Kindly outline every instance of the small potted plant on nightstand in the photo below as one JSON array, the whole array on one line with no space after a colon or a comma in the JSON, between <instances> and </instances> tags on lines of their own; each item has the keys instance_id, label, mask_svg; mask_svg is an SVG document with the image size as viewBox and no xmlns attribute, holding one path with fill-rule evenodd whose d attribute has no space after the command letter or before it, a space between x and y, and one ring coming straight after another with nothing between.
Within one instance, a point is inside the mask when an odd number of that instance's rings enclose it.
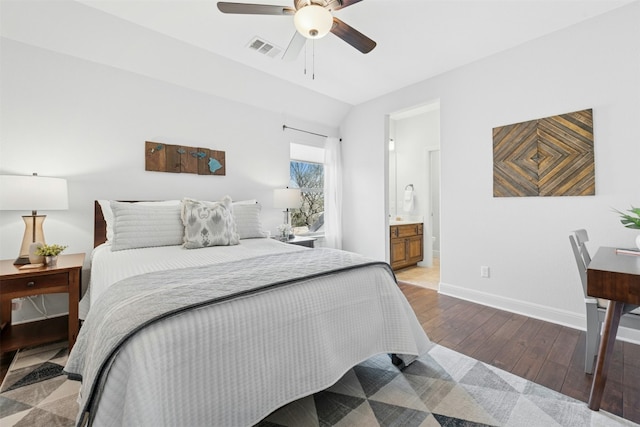
<instances>
[{"instance_id":1,"label":"small potted plant on nightstand","mask_svg":"<svg viewBox=\"0 0 640 427\"><path fill-rule=\"evenodd\" d=\"M57 262L58 255L64 251L68 247L56 244L46 245L46 244L41 246L36 250L36 254L40 255L45 257L45 264L51 266L55 266Z\"/></svg>"}]
</instances>

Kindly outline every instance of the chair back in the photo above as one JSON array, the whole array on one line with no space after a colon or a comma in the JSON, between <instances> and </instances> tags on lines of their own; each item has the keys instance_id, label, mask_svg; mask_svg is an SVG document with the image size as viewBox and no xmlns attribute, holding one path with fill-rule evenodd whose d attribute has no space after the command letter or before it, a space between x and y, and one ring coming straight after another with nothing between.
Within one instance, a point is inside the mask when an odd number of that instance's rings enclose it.
<instances>
[{"instance_id":1,"label":"chair back","mask_svg":"<svg viewBox=\"0 0 640 427\"><path fill-rule=\"evenodd\" d=\"M587 267L591 263L591 258L585 243L589 241L589 239L587 231L583 229L579 229L574 231L574 233L578 246L580 249L582 256Z\"/></svg>"},{"instance_id":2,"label":"chair back","mask_svg":"<svg viewBox=\"0 0 640 427\"><path fill-rule=\"evenodd\" d=\"M587 268L591 261L591 258L585 244L588 240L588 235L585 229L582 229L574 231L574 235L570 235L569 238L576 262L583 288L584 296L587 297Z\"/></svg>"}]
</instances>

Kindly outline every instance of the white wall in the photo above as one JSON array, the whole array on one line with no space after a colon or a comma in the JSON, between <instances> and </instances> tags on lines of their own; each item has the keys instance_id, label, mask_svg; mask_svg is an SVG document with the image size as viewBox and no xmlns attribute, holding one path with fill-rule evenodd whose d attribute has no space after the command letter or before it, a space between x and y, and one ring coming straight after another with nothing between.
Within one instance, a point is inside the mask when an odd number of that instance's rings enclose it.
<instances>
[{"instance_id":1,"label":"white wall","mask_svg":"<svg viewBox=\"0 0 640 427\"><path fill-rule=\"evenodd\" d=\"M93 203L95 199L151 200L190 197L214 200L229 194L235 199L255 198L262 202L264 226L274 232L282 217L281 211L272 207L272 189L287 186L289 179L289 143L298 137L282 130L283 114L232 101L148 77L3 38L0 58L2 66L1 87L0 173L26 175L36 171L41 176L67 177L69 188L69 210L44 212L47 216L44 226L47 242L68 245L67 253L85 252L88 258L93 242ZM144 144L146 140L226 151L226 176L205 176L151 172L145 172ZM30 212L0 211L0 256L4 259L15 258L18 254L24 228L20 216ZM287 116L287 125L330 135L337 135L337 128ZM64 310L64 300L58 297L49 304L50 314ZM32 314L23 308L13 319L31 318ZM84 281L89 277L85 270Z\"/></svg>"},{"instance_id":2,"label":"white wall","mask_svg":"<svg viewBox=\"0 0 640 427\"><path fill-rule=\"evenodd\" d=\"M385 115L439 97L441 108L442 221L441 271L442 292L565 324L583 328L584 307L576 269L567 238L570 231L583 227L590 231L592 252L599 246L632 246L637 232L622 227L612 209L640 205L640 181L637 176L640 156L640 55L640 3L636 3L469 65L403 89L354 108L343 123L344 163L346 171L344 248L385 260L387 248L385 220L387 195L381 171L385 170ZM579 110L593 107L596 169L596 197L492 198L492 127ZM480 265L491 266L491 278L480 279Z\"/></svg>"},{"instance_id":3,"label":"white wall","mask_svg":"<svg viewBox=\"0 0 640 427\"><path fill-rule=\"evenodd\" d=\"M395 121L395 135L397 178L395 183L397 196L397 215L414 215L426 217L428 209L428 174L428 166L424 165L427 159L426 148L434 148L439 146L439 111L438 109L407 118ZM408 184L413 184L416 196L414 200L414 209L410 212L406 212L403 208L403 198L405 189ZM389 183L394 183L391 177Z\"/></svg>"}]
</instances>

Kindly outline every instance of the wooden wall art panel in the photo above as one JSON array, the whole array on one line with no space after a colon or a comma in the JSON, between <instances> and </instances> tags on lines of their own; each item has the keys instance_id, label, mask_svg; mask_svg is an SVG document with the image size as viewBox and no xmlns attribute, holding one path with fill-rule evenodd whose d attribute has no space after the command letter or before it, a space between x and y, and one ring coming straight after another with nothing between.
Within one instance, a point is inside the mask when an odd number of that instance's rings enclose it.
<instances>
[{"instance_id":1,"label":"wooden wall art panel","mask_svg":"<svg viewBox=\"0 0 640 427\"><path fill-rule=\"evenodd\" d=\"M220 151L212 150L205 148L197 148L166 144L155 142L145 141L145 170L149 171L153 171L177 173L190 173L202 175L226 175L226 170L225 151Z\"/></svg>"},{"instance_id":2,"label":"wooden wall art panel","mask_svg":"<svg viewBox=\"0 0 640 427\"><path fill-rule=\"evenodd\" d=\"M595 170L592 108L580 111L499 127L493 128L494 182L494 197L551 196L583 196L595 194Z\"/></svg>"}]
</instances>

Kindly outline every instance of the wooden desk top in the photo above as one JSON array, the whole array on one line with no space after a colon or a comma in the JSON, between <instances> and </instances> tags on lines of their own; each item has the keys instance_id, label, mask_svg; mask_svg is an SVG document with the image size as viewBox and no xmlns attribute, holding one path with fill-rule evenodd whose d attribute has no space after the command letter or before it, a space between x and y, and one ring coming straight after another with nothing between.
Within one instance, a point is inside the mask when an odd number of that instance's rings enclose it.
<instances>
[{"instance_id":1,"label":"wooden desk top","mask_svg":"<svg viewBox=\"0 0 640 427\"><path fill-rule=\"evenodd\" d=\"M589 296L601 298L633 304L640 305L640 256L620 254L616 254L615 248L609 247L600 247L587 268L587 292Z\"/></svg>"}]
</instances>

